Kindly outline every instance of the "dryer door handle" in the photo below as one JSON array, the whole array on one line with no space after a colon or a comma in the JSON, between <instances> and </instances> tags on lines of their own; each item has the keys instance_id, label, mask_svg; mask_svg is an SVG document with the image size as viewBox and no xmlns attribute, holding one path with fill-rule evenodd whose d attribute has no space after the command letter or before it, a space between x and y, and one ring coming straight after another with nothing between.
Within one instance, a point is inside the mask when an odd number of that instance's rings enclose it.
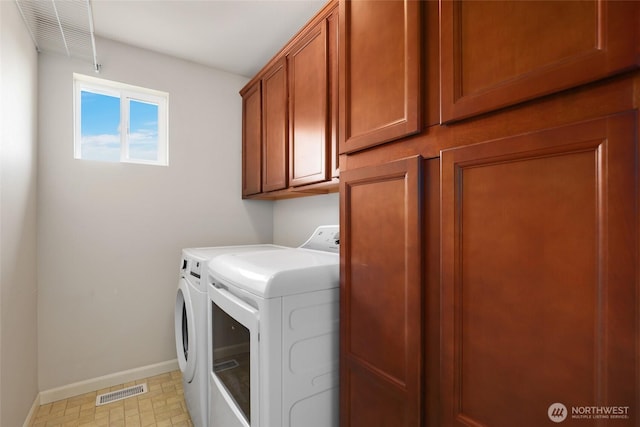
<instances>
[{"instance_id":1,"label":"dryer door handle","mask_svg":"<svg viewBox=\"0 0 640 427\"><path fill-rule=\"evenodd\" d=\"M246 302L224 288L215 285L210 287L210 296L212 300L224 310L228 312L234 317L238 317L238 311L244 312L244 314L257 319L258 317L258 310L250 305Z\"/></svg>"}]
</instances>

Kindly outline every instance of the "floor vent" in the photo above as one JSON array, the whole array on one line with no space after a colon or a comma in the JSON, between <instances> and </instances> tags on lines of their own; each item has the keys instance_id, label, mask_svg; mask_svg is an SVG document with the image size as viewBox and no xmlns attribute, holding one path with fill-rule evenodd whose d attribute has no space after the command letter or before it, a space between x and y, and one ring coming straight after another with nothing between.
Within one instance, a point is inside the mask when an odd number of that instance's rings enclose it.
<instances>
[{"instance_id":1,"label":"floor vent","mask_svg":"<svg viewBox=\"0 0 640 427\"><path fill-rule=\"evenodd\" d=\"M146 393L148 389L146 383L129 387L104 394L98 395L96 399L96 406L106 405L106 404L125 399L131 397Z\"/></svg>"},{"instance_id":2,"label":"floor vent","mask_svg":"<svg viewBox=\"0 0 640 427\"><path fill-rule=\"evenodd\" d=\"M214 364L214 372L219 372L235 368L239 366L238 362L234 359Z\"/></svg>"}]
</instances>

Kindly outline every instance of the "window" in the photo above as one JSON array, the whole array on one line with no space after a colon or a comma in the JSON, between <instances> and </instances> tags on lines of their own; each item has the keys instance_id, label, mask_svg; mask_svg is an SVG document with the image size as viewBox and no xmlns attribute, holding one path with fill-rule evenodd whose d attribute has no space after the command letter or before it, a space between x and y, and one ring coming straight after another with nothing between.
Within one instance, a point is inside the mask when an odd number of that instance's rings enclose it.
<instances>
[{"instance_id":1,"label":"window","mask_svg":"<svg viewBox=\"0 0 640 427\"><path fill-rule=\"evenodd\" d=\"M77 74L74 75L74 157L78 159L160 165L168 165L168 94L162 92Z\"/></svg>"}]
</instances>

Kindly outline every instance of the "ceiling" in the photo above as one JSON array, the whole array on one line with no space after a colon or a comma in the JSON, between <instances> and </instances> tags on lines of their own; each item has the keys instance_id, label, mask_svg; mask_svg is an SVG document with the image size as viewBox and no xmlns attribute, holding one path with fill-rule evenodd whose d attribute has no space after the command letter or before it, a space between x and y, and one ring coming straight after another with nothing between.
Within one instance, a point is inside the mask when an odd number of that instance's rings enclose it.
<instances>
[{"instance_id":1,"label":"ceiling","mask_svg":"<svg viewBox=\"0 0 640 427\"><path fill-rule=\"evenodd\" d=\"M92 0L95 36L103 37L203 64L219 69L248 77L255 75L284 45L294 35L326 4L326 0ZM100 63L99 44L96 52Z\"/></svg>"}]
</instances>

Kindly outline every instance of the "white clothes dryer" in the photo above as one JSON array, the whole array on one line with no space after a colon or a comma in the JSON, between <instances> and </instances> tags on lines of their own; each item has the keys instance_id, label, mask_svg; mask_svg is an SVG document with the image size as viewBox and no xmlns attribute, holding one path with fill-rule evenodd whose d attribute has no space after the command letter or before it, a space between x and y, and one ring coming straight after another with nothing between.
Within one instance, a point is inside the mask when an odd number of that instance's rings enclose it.
<instances>
[{"instance_id":1,"label":"white clothes dryer","mask_svg":"<svg viewBox=\"0 0 640 427\"><path fill-rule=\"evenodd\" d=\"M207 307L206 268L207 262L220 255L239 252L259 251L267 251L285 248L280 245L257 245L192 248L183 248L179 282L175 305L175 337L178 363L183 377L184 396L190 416L195 427L208 427L208 408L207 343Z\"/></svg>"},{"instance_id":2,"label":"white clothes dryer","mask_svg":"<svg viewBox=\"0 0 640 427\"><path fill-rule=\"evenodd\" d=\"M208 288L209 354L208 367L210 402L209 427L338 427L339 257L339 226L324 226L318 228L304 246L271 251L259 251L228 254L217 257L208 263Z\"/></svg>"}]
</instances>

